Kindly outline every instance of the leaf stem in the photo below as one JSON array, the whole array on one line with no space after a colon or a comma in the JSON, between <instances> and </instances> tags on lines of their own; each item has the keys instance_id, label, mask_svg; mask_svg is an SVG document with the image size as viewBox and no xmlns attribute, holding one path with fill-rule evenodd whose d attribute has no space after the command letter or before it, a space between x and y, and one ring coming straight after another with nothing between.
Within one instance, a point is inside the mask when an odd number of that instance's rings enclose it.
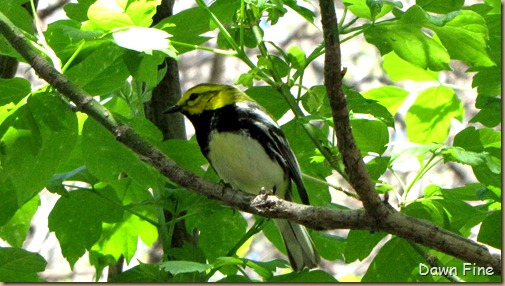
<instances>
[{"instance_id":1,"label":"leaf stem","mask_svg":"<svg viewBox=\"0 0 505 286\"><path fill-rule=\"evenodd\" d=\"M303 173L302 174L303 177L312 181L320 184L325 185L334 189L342 192L348 196L352 197L359 200L359 196L355 193L344 188L343 187L332 184L326 181L310 175Z\"/></svg>"},{"instance_id":2,"label":"leaf stem","mask_svg":"<svg viewBox=\"0 0 505 286\"><path fill-rule=\"evenodd\" d=\"M82 40L81 39L80 44L69 59L62 68L61 71L62 74L65 74L66 70L67 70L73 61L77 56L83 48L86 42L84 41L86 40Z\"/></svg>"},{"instance_id":3,"label":"leaf stem","mask_svg":"<svg viewBox=\"0 0 505 286\"><path fill-rule=\"evenodd\" d=\"M437 159L439 160L434 161L437 155L436 153L432 153L432 155L428 160L421 168L415 177L407 187L402 197L402 202L400 203L400 207L403 206L403 203L406 199L408 194L416 182L422 177L432 168L442 160L442 158Z\"/></svg>"},{"instance_id":4,"label":"leaf stem","mask_svg":"<svg viewBox=\"0 0 505 286\"><path fill-rule=\"evenodd\" d=\"M170 43L175 46L179 46L196 49L210 52L221 55L228 56L238 57L238 53L225 50L207 47L202 46L193 44L190 44L182 42L170 40Z\"/></svg>"}]
</instances>

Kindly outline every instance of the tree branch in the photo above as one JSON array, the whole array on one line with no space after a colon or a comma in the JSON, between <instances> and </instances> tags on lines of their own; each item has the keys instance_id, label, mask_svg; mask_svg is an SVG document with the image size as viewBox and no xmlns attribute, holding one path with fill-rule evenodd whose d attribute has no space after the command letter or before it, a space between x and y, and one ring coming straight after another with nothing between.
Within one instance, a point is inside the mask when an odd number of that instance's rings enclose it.
<instances>
[{"instance_id":1,"label":"tree branch","mask_svg":"<svg viewBox=\"0 0 505 286\"><path fill-rule=\"evenodd\" d=\"M5 15L0 12L0 32L34 69L40 77L44 79L63 95L76 104L77 108L96 120L116 136L117 140L136 152L143 161L152 165L173 182L181 186L240 210L270 218L281 218L288 219L315 229L324 230L341 228L360 229L375 231L385 231L422 244L469 262L482 266L492 266L495 274L501 274L501 260L499 256L491 255L486 248L472 241L440 228L428 222L413 218L397 212L390 212L386 219L380 223L368 212L360 210L338 210L333 208L308 206L282 200L273 196L266 197L259 205L253 206L252 202L256 197L252 195L213 183L181 168L158 149L149 143L139 135L129 126L117 119L105 108L84 91L54 69L49 62L36 51L18 28L11 23ZM388 208L379 200L379 205Z\"/></svg>"},{"instance_id":2,"label":"tree branch","mask_svg":"<svg viewBox=\"0 0 505 286\"><path fill-rule=\"evenodd\" d=\"M319 0L320 5L325 46L324 81L332 112L338 148L343 158L346 172L348 174L350 183L358 194L367 212L380 219L388 215L389 210L381 201L368 174L359 149L357 147L352 133L347 106L346 98L342 89L342 81L343 75L341 67L341 57L338 27L333 0Z\"/></svg>"}]
</instances>

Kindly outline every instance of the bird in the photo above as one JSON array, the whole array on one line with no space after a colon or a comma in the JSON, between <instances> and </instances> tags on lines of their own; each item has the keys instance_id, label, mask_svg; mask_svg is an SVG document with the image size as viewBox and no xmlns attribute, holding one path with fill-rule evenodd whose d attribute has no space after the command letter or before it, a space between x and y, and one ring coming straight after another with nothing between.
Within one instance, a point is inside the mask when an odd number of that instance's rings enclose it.
<instances>
[{"instance_id":1,"label":"bird","mask_svg":"<svg viewBox=\"0 0 505 286\"><path fill-rule=\"evenodd\" d=\"M296 158L284 134L279 126L266 110L241 90L233 86L220 84L202 83L187 90L176 104L166 109L164 113L182 112L194 126L196 138L202 153L223 182L229 185L234 189L257 195L265 191L292 202L292 182L296 185L301 201L305 204L309 204L308 196L302 180L300 168ZM283 219L273 219L281 234L292 269L297 272L307 268L311 269L317 267L320 261L320 257L305 227L299 224Z\"/></svg>"}]
</instances>

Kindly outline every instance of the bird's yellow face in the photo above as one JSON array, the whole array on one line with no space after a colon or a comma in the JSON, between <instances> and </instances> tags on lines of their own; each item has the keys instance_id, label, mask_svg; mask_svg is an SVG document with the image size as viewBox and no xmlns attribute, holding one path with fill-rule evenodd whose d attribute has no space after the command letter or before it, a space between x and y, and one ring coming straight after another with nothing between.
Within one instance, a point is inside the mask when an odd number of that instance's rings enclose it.
<instances>
[{"instance_id":1,"label":"bird's yellow face","mask_svg":"<svg viewBox=\"0 0 505 286\"><path fill-rule=\"evenodd\" d=\"M200 84L186 91L179 101L174 106L169 108L165 113L168 113L178 111L192 115L198 115L205 111L216 110L227 105L243 101L252 100L245 93L234 87L225 85L213 84Z\"/></svg>"}]
</instances>

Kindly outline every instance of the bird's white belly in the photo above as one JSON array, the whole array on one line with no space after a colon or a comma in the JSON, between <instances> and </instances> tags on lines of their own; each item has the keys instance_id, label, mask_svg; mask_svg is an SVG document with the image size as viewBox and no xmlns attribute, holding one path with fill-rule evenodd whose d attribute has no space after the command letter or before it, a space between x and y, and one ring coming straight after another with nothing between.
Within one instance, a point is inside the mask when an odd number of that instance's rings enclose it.
<instances>
[{"instance_id":1,"label":"bird's white belly","mask_svg":"<svg viewBox=\"0 0 505 286\"><path fill-rule=\"evenodd\" d=\"M258 194L262 188L270 192L274 191L277 196L284 197L284 193L288 182L285 180L284 172L278 163L269 157L259 142L249 137L233 133L224 132L222 133L212 132L209 144L209 152L208 157L213 167L224 182L228 183L233 187L254 194Z\"/></svg>"}]
</instances>

